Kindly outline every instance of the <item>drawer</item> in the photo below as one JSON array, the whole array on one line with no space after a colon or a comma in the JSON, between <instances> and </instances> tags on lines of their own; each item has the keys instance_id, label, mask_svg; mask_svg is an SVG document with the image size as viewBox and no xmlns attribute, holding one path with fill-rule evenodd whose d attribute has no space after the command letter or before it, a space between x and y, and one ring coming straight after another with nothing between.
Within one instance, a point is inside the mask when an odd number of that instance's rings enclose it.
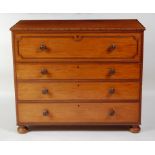
<instances>
[{"instance_id":1,"label":"drawer","mask_svg":"<svg viewBox=\"0 0 155 155\"><path fill-rule=\"evenodd\" d=\"M104 63L41 63L43 64L37 63L18 63L17 65L16 63L17 75L17 79L66 79L139 79L140 73L140 64L134 63L120 63L122 64L116 63L108 63L110 64Z\"/></svg>"},{"instance_id":2,"label":"drawer","mask_svg":"<svg viewBox=\"0 0 155 155\"><path fill-rule=\"evenodd\" d=\"M59 59L63 58L74 59L82 58L87 59L113 59L111 60L120 59L135 59L135 57L139 56L139 52L138 41L136 37L137 36L127 35L121 34L117 36L116 35L108 35L106 34L102 35L78 34L80 35L73 34L72 35L50 36L41 36L43 35L37 36L21 36L21 38L18 42L18 47L17 52L18 50L18 55L23 59Z\"/></svg>"},{"instance_id":3,"label":"drawer","mask_svg":"<svg viewBox=\"0 0 155 155\"><path fill-rule=\"evenodd\" d=\"M62 126L62 123L67 124L83 124L81 123L89 124L93 123L96 124L98 123L101 124L111 123L115 124L128 123L135 123L139 122L139 104L137 103L36 103L38 104L32 103L20 103L16 106L18 106L18 119L20 123L34 123L41 124L45 123L52 124L59 124L59 122Z\"/></svg>"},{"instance_id":4,"label":"drawer","mask_svg":"<svg viewBox=\"0 0 155 155\"><path fill-rule=\"evenodd\" d=\"M20 82L17 84L18 88L17 87L18 93L18 100L34 100L38 101L45 100L92 100L130 100L128 99L138 100L139 98L139 83L137 82L87 82L65 82L59 81L61 82Z\"/></svg>"}]
</instances>

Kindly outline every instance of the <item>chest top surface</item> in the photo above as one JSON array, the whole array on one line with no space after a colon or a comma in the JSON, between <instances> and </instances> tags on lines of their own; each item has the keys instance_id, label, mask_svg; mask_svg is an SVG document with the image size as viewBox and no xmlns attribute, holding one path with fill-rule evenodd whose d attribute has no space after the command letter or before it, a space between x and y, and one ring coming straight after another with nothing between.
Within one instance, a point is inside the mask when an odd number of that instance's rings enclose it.
<instances>
[{"instance_id":1,"label":"chest top surface","mask_svg":"<svg viewBox=\"0 0 155 155\"><path fill-rule=\"evenodd\" d=\"M54 31L59 30L61 31L66 30L70 30L85 31L83 30L91 31L95 31L99 30L104 31L144 31L145 29L145 28L138 20L134 19L127 20L122 19L120 20L21 20L14 25L10 30L13 31L25 31L30 30L35 31L39 30L39 31L43 30L48 31Z\"/></svg>"}]
</instances>

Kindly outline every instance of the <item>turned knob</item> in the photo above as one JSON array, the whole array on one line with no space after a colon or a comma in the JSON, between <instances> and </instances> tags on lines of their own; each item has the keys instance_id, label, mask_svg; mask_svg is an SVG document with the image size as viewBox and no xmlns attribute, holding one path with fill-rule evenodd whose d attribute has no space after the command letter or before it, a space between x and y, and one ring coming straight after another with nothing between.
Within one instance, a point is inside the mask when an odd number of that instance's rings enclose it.
<instances>
[{"instance_id":1,"label":"turned knob","mask_svg":"<svg viewBox=\"0 0 155 155\"><path fill-rule=\"evenodd\" d=\"M49 113L48 110L43 110L42 114L44 115L42 116L48 116Z\"/></svg>"},{"instance_id":2,"label":"turned knob","mask_svg":"<svg viewBox=\"0 0 155 155\"><path fill-rule=\"evenodd\" d=\"M115 92L115 88L110 88L109 90L109 94L114 94Z\"/></svg>"},{"instance_id":3,"label":"turned knob","mask_svg":"<svg viewBox=\"0 0 155 155\"><path fill-rule=\"evenodd\" d=\"M108 51L111 52L116 49L116 45L114 44L113 44L109 46Z\"/></svg>"},{"instance_id":4,"label":"turned knob","mask_svg":"<svg viewBox=\"0 0 155 155\"><path fill-rule=\"evenodd\" d=\"M109 116L114 116L115 114L115 110L114 109L110 109L108 113Z\"/></svg>"},{"instance_id":5,"label":"turned knob","mask_svg":"<svg viewBox=\"0 0 155 155\"><path fill-rule=\"evenodd\" d=\"M46 45L42 43L40 46L40 50L42 51L47 50L47 46Z\"/></svg>"},{"instance_id":6,"label":"turned knob","mask_svg":"<svg viewBox=\"0 0 155 155\"><path fill-rule=\"evenodd\" d=\"M76 67L78 70L80 68L78 64Z\"/></svg>"},{"instance_id":7,"label":"turned knob","mask_svg":"<svg viewBox=\"0 0 155 155\"><path fill-rule=\"evenodd\" d=\"M48 90L49 89L46 88L42 89L42 94L48 94Z\"/></svg>"},{"instance_id":8,"label":"turned knob","mask_svg":"<svg viewBox=\"0 0 155 155\"><path fill-rule=\"evenodd\" d=\"M40 72L41 72L41 74L45 75L46 73L47 75L48 71L46 68L42 68Z\"/></svg>"},{"instance_id":9,"label":"turned knob","mask_svg":"<svg viewBox=\"0 0 155 155\"><path fill-rule=\"evenodd\" d=\"M110 68L108 72L108 76L109 74L110 76L116 73L115 69L114 68Z\"/></svg>"}]
</instances>

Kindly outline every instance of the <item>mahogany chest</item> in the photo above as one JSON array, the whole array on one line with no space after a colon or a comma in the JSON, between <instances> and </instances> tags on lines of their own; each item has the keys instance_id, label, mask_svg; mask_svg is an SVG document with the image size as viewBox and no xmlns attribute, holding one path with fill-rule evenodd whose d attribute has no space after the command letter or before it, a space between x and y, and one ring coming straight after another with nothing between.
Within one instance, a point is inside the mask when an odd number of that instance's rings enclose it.
<instances>
[{"instance_id":1,"label":"mahogany chest","mask_svg":"<svg viewBox=\"0 0 155 155\"><path fill-rule=\"evenodd\" d=\"M17 124L19 133L26 133L30 126L82 125L90 126L119 125L129 126L131 132L140 132L141 114L142 80L143 50L143 33L145 29L138 20L21 20L11 28L12 34L13 53L14 63L14 74L16 101Z\"/></svg>"}]
</instances>

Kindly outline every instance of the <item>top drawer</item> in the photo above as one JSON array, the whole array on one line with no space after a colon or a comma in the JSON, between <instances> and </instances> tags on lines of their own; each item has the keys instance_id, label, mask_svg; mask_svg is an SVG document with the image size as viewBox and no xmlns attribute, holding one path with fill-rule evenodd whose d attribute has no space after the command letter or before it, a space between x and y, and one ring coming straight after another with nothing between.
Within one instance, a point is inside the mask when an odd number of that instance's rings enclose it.
<instances>
[{"instance_id":1,"label":"top drawer","mask_svg":"<svg viewBox=\"0 0 155 155\"><path fill-rule=\"evenodd\" d=\"M62 35L58 34L60 35L34 35L30 35L20 36L18 41L17 48L17 55L20 59L25 60L33 59L38 60L43 60L54 59L58 60L63 59L97 59L117 61L118 60L125 60L123 61L130 60L138 60L140 55L140 52L138 35L135 34L131 35L120 34L116 35L103 34L103 35L99 34L94 35L84 34L76 34Z\"/></svg>"}]
</instances>

